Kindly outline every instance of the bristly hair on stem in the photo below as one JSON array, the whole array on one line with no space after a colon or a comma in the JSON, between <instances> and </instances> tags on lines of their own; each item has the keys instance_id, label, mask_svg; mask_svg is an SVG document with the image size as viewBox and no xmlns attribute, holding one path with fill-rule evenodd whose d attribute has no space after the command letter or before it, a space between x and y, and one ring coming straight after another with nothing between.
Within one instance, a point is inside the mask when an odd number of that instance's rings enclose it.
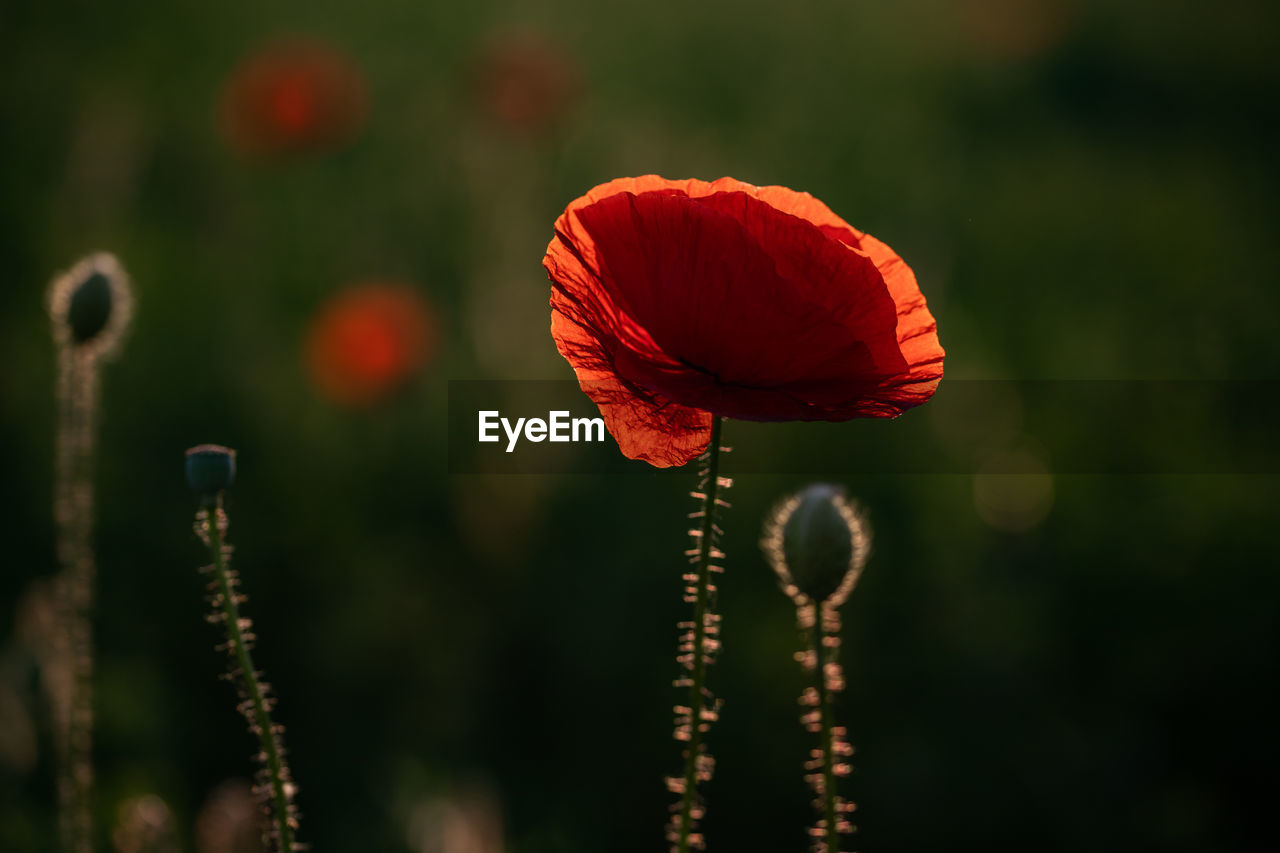
<instances>
[{"instance_id":1,"label":"bristly hair on stem","mask_svg":"<svg viewBox=\"0 0 1280 853\"><path fill-rule=\"evenodd\" d=\"M93 707L92 684L94 661L92 635L96 560L92 542L96 501L93 483L101 365L118 351L132 316L132 297L128 277L115 256L99 252L85 258L52 281L46 294L52 334L58 352L57 421L54 510L60 570L55 583L58 613L53 665L42 674L53 712L58 765L59 830L63 852L89 853L93 850L91 808L93 775L92 754Z\"/></svg>"},{"instance_id":2,"label":"bristly hair on stem","mask_svg":"<svg viewBox=\"0 0 1280 853\"><path fill-rule=\"evenodd\" d=\"M835 697L844 690L845 680L838 658L841 627L839 608L846 602L860 576L870 551L870 526L840 488L817 483L782 501L767 519L761 545L777 576L780 586L796 607L797 620L805 645L795 656L813 680L800 696L802 726L819 739L805 764L805 779L815 793L814 806L818 816L810 831L813 853L839 853L839 836L856 831L849 817L857 807L837 794L837 780L853 771L849 761L854 752L845 728L834 724Z\"/></svg>"},{"instance_id":3,"label":"bristly hair on stem","mask_svg":"<svg viewBox=\"0 0 1280 853\"><path fill-rule=\"evenodd\" d=\"M677 660L683 671L673 686L688 691L687 704L675 705L675 739L684 744L684 774L667 778L667 789L681 798L672 807L666 835L672 853L688 853L689 849L705 850L705 838L696 829L706 807L698 793L698 784L711 780L715 761L704 744L704 735L718 718L721 704L706 686L707 669L720 649L720 617L714 611L716 587L711 581L711 575L722 573L724 555L717 545L722 532L716 521L718 509L729 506L722 496L733 482L719 475L720 454L730 449L720 445L722 418L714 417L709 446L700 459L699 488L690 494L699 502L699 509L688 516L698 524L689 531L693 547L685 553L694 568L685 574L684 601L694 606L693 620L677 625L681 631Z\"/></svg>"},{"instance_id":4,"label":"bristly hair on stem","mask_svg":"<svg viewBox=\"0 0 1280 853\"><path fill-rule=\"evenodd\" d=\"M238 707L260 745L255 793L263 809L263 841L269 853L294 853L305 848L296 841L298 814L293 800L296 792L283 745L284 728L273 721L272 713L277 703L261 671L256 669L251 654L256 638L251 620L241 614L240 607L248 600L240 590L239 575L229 567L233 548L225 542L229 521L222 503L222 491L233 482L235 470L235 452L216 445L200 445L187 452L187 481L200 497L203 504L196 514L195 531L210 552L211 563L200 570L211 578L208 584L208 599L211 609L206 618L210 623L222 626L227 640L216 647L228 655L228 670L224 677L235 684L240 701Z\"/></svg>"}]
</instances>

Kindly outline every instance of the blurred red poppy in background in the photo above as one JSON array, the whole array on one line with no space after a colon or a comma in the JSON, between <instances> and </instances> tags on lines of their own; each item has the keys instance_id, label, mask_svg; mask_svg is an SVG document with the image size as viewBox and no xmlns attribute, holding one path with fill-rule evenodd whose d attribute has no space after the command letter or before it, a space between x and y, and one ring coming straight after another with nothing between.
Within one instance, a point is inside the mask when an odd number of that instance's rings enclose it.
<instances>
[{"instance_id":1,"label":"blurred red poppy in background","mask_svg":"<svg viewBox=\"0 0 1280 853\"><path fill-rule=\"evenodd\" d=\"M295 38L271 43L244 60L232 74L222 93L219 117L224 134L234 149L249 155L274 155L336 148L350 141L362 127L366 111L366 92L361 72L346 56L319 42Z\"/></svg>"},{"instance_id":2,"label":"blurred red poppy in background","mask_svg":"<svg viewBox=\"0 0 1280 853\"><path fill-rule=\"evenodd\" d=\"M474 75L478 103L482 111L497 123L516 133L532 134L547 129L567 113L579 91L579 76L574 65L561 50L541 36L526 33L507 35L492 42L478 54Z\"/></svg>"},{"instance_id":3,"label":"blurred red poppy in background","mask_svg":"<svg viewBox=\"0 0 1280 853\"><path fill-rule=\"evenodd\" d=\"M1024 60L1047 53L1059 44L1069 33L1074 15L1073 9L1063 0L1041 0L1031 3L1020 0L966 0L951 9L956 15L957 30L985 54L994 58L1015 61Z\"/></svg>"},{"instance_id":4,"label":"blurred red poppy in background","mask_svg":"<svg viewBox=\"0 0 1280 853\"><path fill-rule=\"evenodd\" d=\"M674 181L650 176L612 180L571 203L558 220L543 263L551 278L552 333L560 352L574 368L581 387L596 402L623 454L662 467L684 464L707 447L713 415L764 421L893 417L931 397L942 376L944 352L938 341L935 322L910 268L883 242L850 226L814 197L782 187L757 187L732 179Z\"/></svg>"},{"instance_id":5,"label":"blurred red poppy in background","mask_svg":"<svg viewBox=\"0 0 1280 853\"><path fill-rule=\"evenodd\" d=\"M378 402L400 387L423 367L434 353L436 341L435 325L429 305L421 295L407 285L371 283L350 287L329 300L313 318L305 344L305 358L313 385L328 400L342 405L363 406Z\"/></svg>"}]
</instances>

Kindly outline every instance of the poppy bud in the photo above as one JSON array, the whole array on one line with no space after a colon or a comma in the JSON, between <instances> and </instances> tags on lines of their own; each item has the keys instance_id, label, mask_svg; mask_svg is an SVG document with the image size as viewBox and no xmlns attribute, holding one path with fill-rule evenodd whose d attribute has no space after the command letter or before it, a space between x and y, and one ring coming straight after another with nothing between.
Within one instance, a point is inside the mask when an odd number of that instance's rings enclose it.
<instances>
[{"instance_id":1,"label":"poppy bud","mask_svg":"<svg viewBox=\"0 0 1280 853\"><path fill-rule=\"evenodd\" d=\"M233 484L235 473L235 451L219 445L203 444L192 448L186 451L186 474L189 485L206 506L214 504L219 493Z\"/></svg>"},{"instance_id":2,"label":"poppy bud","mask_svg":"<svg viewBox=\"0 0 1280 853\"><path fill-rule=\"evenodd\" d=\"M73 340L78 344L86 342L101 332L106 325L110 316L112 301L112 295L109 281L105 275L96 270L73 290L68 307L67 320Z\"/></svg>"},{"instance_id":3,"label":"poppy bud","mask_svg":"<svg viewBox=\"0 0 1280 853\"><path fill-rule=\"evenodd\" d=\"M127 276L115 257L107 253L97 253L80 261L67 273L56 279L50 289L49 302L56 340L83 352L100 355L115 347L128 324L132 311L132 302Z\"/></svg>"},{"instance_id":4,"label":"poppy bud","mask_svg":"<svg viewBox=\"0 0 1280 853\"><path fill-rule=\"evenodd\" d=\"M762 545L786 593L799 603L798 595L813 601L841 604L855 584L869 553L870 533L868 525L846 498L843 488L827 484L812 484L781 503L774 511L766 526Z\"/></svg>"}]
</instances>

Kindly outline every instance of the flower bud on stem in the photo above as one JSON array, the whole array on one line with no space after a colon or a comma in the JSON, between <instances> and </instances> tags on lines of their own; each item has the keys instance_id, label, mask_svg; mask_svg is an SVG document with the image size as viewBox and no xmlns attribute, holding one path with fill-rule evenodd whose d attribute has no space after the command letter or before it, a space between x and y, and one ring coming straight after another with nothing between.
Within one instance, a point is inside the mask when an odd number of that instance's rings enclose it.
<instances>
[{"instance_id":1,"label":"flower bud on stem","mask_svg":"<svg viewBox=\"0 0 1280 853\"><path fill-rule=\"evenodd\" d=\"M225 629L227 640L218 647L228 653L229 662L228 679L235 683L240 697L239 709L248 722L250 731L260 740L258 783L255 789L269 822L264 828L263 842L271 853L292 853L300 849L295 840L298 823L293 797L295 792L282 741L283 728L273 722L271 714L275 701L252 660L251 650L254 639L251 620L241 615L240 607L247 599L239 590L239 576L229 567L231 547L224 542L229 522L222 504L222 490L230 484L234 471L234 452L214 445L202 445L187 452L188 479L203 503L196 515L195 531L209 550L212 563L200 571L213 575L208 587L212 610L207 619Z\"/></svg>"},{"instance_id":2,"label":"flower bud on stem","mask_svg":"<svg viewBox=\"0 0 1280 853\"><path fill-rule=\"evenodd\" d=\"M56 663L41 673L55 718L55 743L58 756L57 781L61 849L67 853L89 853L93 850L91 808L93 777L92 752L93 710L92 686L94 662L92 635L96 560L92 541L95 511L94 470L101 365L117 352L132 315L132 297L127 275L115 257L105 252L88 256L54 279L46 293L52 334L58 352L57 419L54 510L60 571L55 582L58 605L58 629L54 654Z\"/></svg>"},{"instance_id":3,"label":"flower bud on stem","mask_svg":"<svg viewBox=\"0 0 1280 853\"><path fill-rule=\"evenodd\" d=\"M838 608L844 604L860 576L870 550L870 527L839 488L817 483L782 501L767 520L761 544L785 594L793 601L805 646L795 657L814 678L800 698L802 726L819 737L819 745L810 752L805 778L815 792L814 805L819 817L809 832L815 853L838 853L840 835L855 831L848 817L856 806L838 796L837 779L852 772L847 759L854 753L845 729L834 724L834 699L844 688L844 676L838 660L841 624Z\"/></svg>"}]
</instances>

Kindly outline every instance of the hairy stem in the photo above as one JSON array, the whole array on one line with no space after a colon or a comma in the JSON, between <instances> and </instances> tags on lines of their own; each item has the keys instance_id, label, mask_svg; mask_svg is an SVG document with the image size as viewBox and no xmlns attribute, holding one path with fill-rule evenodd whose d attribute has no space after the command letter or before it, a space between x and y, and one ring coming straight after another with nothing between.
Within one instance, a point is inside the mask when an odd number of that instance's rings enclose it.
<instances>
[{"instance_id":1,"label":"hairy stem","mask_svg":"<svg viewBox=\"0 0 1280 853\"><path fill-rule=\"evenodd\" d=\"M706 669L719 645L718 617L712 611L712 598L715 588L711 581L711 573L721 570L713 562L723 556L716 546L719 530L715 523L717 507L724 503L719 495L729 482L718 477L722 419L715 416L709 446L703 458L701 491L694 494L702 499L701 510L693 516L700 519L699 529L691 531L697 545L690 555L696 562L696 574L685 578L691 583L686 592L694 605L694 616L681 647L681 661L690 674L677 685L687 685L689 691L688 708L677 708L677 739L687 740L683 776L674 787L681 795L677 820L673 821L672 832L675 853L688 853L691 847L700 849L704 846L702 837L693 831L702 811L697 792L698 782L709 780L713 765L711 757L704 752L703 735L718 714L706 685Z\"/></svg>"},{"instance_id":2,"label":"hairy stem","mask_svg":"<svg viewBox=\"0 0 1280 853\"><path fill-rule=\"evenodd\" d=\"M805 599L798 601L797 618L806 638L804 650L796 656L813 675L814 680L801 697L801 705L810 708L800 717L805 729L818 737L819 745L810 752L811 759L805 763L807 781L815 793L814 805L818 815L817 824L810 832L814 853L838 853L841 835L852 833L854 828L848 817L855 809L854 804L839 797L836 780L852 771L847 758L854 753L845 729L834 723L834 697L844 689L844 677L838 659L841 626L835 598L819 603Z\"/></svg>"},{"instance_id":3,"label":"hairy stem","mask_svg":"<svg viewBox=\"0 0 1280 853\"><path fill-rule=\"evenodd\" d=\"M92 793L93 665L92 620L96 566L92 544L94 497L92 477L97 399L97 365L93 358L70 347L63 347L59 353L58 418L55 500L58 557L61 568L56 584L60 627L55 670L44 674L57 718L57 739L59 756L58 795L62 849L68 853L91 853L93 846L90 802Z\"/></svg>"},{"instance_id":4,"label":"hairy stem","mask_svg":"<svg viewBox=\"0 0 1280 853\"><path fill-rule=\"evenodd\" d=\"M836 853L839 846L839 816L837 806L836 779L835 733L833 729L833 693L828 682L828 664L834 664L835 646L828 646L828 635L818 602L811 604L814 622L812 651L815 659L815 679L818 696L819 734L822 753L822 784L820 789L827 841L826 850L830 853Z\"/></svg>"},{"instance_id":5,"label":"hairy stem","mask_svg":"<svg viewBox=\"0 0 1280 853\"><path fill-rule=\"evenodd\" d=\"M259 737L274 830L271 848L282 853L293 853L295 847L291 781L279 737L280 730L273 722L270 712L272 702L259 678L250 653L250 622L240 616L239 605L244 599L236 590L237 582L234 574L227 566L227 549L222 542L227 520L219 499L215 506L200 511L204 539L210 550L214 579L211 585L216 618L225 626L228 640L227 649L233 660L232 676L242 692L242 710L249 721L251 731Z\"/></svg>"}]
</instances>

